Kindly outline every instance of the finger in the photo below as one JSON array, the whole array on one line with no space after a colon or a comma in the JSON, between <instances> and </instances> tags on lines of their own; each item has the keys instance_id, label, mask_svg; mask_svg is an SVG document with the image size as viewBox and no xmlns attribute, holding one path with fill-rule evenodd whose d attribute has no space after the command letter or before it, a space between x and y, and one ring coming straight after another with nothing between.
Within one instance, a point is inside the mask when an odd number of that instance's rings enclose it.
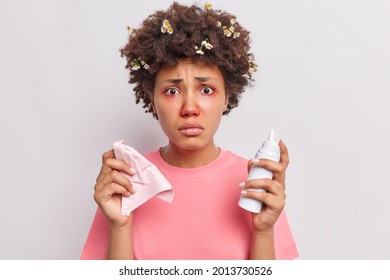
<instances>
[{"instance_id":1,"label":"finger","mask_svg":"<svg viewBox=\"0 0 390 280\"><path fill-rule=\"evenodd\" d=\"M118 171L116 170L112 170L112 171L108 173L100 180L98 184L95 185L95 190L98 190L105 187L107 185L111 183L115 183L120 185L127 189L132 195L134 192L131 182L122 174Z\"/></svg>"},{"instance_id":2,"label":"finger","mask_svg":"<svg viewBox=\"0 0 390 280\"><path fill-rule=\"evenodd\" d=\"M134 176L136 174L136 170L126 162L122 160L115 159L104 155L108 154L106 152L103 156L104 159L102 167L96 180L96 182L100 181L104 175L112 171L112 170L116 170L124 172L130 175L130 176Z\"/></svg>"},{"instance_id":3,"label":"finger","mask_svg":"<svg viewBox=\"0 0 390 280\"><path fill-rule=\"evenodd\" d=\"M266 178L262 179L254 179L246 181L247 182L240 183L240 187L244 190L251 189L262 189L267 191L276 195L281 195L285 190L285 185L277 181Z\"/></svg>"},{"instance_id":4,"label":"finger","mask_svg":"<svg viewBox=\"0 0 390 280\"><path fill-rule=\"evenodd\" d=\"M279 163L268 159L261 159L260 161L256 161L252 160L251 163L252 163L251 168L257 168L255 167L267 169L268 171L272 172L273 179L279 183L284 185L285 179L285 167Z\"/></svg>"},{"instance_id":5,"label":"finger","mask_svg":"<svg viewBox=\"0 0 390 280\"><path fill-rule=\"evenodd\" d=\"M273 172L280 172L284 171L287 167L289 163L289 157L288 150L286 146L281 139L279 142L280 154L280 158L279 162L274 161L266 158L257 158L251 159L248 163L248 168L249 168L253 165L265 168Z\"/></svg>"},{"instance_id":6,"label":"finger","mask_svg":"<svg viewBox=\"0 0 390 280\"><path fill-rule=\"evenodd\" d=\"M276 162L272 160L264 158L260 158L262 159L253 159L250 161L252 165L250 166L253 167L255 166L264 168L274 173L281 173L285 171L286 167L286 165L279 162Z\"/></svg>"},{"instance_id":7,"label":"finger","mask_svg":"<svg viewBox=\"0 0 390 280\"><path fill-rule=\"evenodd\" d=\"M284 183L285 181L286 174L286 170L289 164L289 157L288 150L286 146L282 140L279 141L280 153L280 160L279 162L285 170L282 172L275 172L273 175L275 180L279 181Z\"/></svg>"},{"instance_id":8,"label":"finger","mask_svg":"<svg viewBox=\"0 0 390 280\"><path fill-rule=\"evenodd\" d=\"M104 204L112 198L116 194L125 196L126 197L130 197L131 195L126 188L123 187L123 186L116 183L110 183L103 188L99 190L94 193L94 198L95 200L99 205Z\"/></svg>"},{"instance_id":9,"label":"finger","mask_svg":"<svg viewBox=\"0 0 390 280\"><path fill-rule=\"evenodd\" d=\"M250 160L249 159L247 167L248 171L248 174L251 168L254 163L258 163L260 160L259 158L255 158Z\"/></svg>"},{"instance_id":10,"label":"finger","mask_svg":"<svg viewBox=\"0 0 390 280\"><path fill-rule=\"evenodd\" d=\"M287 167L289 164L289 155L287 147L282 140L279 141L280 153L280 160L279 162Z\"/></svg>"},{"instance_id":11,"label":"finger","mask_svg":"<svg viewBox=\"0 0 390 280\"><path fill-rule=\"evenodd\" d=\"M111 158L115 158L115 154L113 149L112 149L108 151L104 153L103 152L102 159L102 166L98 175L96 179L96 182L99 182L103 176L112 170L110 167L105 164L106 160L110 159Z\"/></svg>"},{"instance_id":12,"label":"finger","mask_svg":"<svg viewBox=\"0 0 390 280\"><path fill-rule=\"evenodd\" d=\"M267 192L259 192L247 190L243 190L241 193L242 196L248 198L257 200L262 202L267 205L267 207L276 212L281 212L285 205L285 200L283 197L275 195L271 193Z\"/></svg>"},{"instance_id":13,"label":"finger","mask_svg":"<svg viewBox=\"0 0 390 280\"><path fill-rule=\"evenodd\" d=\"M253 159L248 162L248 168L257 167L266 169L272 172L273 179L279 183L284 185L286 174L285 175L286 168L287 167L282 164L268 159L260 159L262 160L257 159Z\"/></svg>"},{"instance_id":14,"label":"finger","mask_svg":"<svg viewBox=\"0 0 390 280\"><path fill-rule=\"evenodd\" d=\"M122 174L118 171L117 170L113 170L105 176L102 180L102 182L105 186L106 185L112 182L116 183L124 187L132 194L134 194L133 186L132 185L130 181Z\"/></svg>"},{"instance_id":15,"label":"finger","mask_svg":"<svg viewBox=\"0 0 390 280\"><path fill-rule=\"evenodd\" d=\"M106 159L113 158L115 158L115 154L113 149L110 150L106 152L102 155L102 163L104 163Z\"/></svg>"},{"instance_id":16,"label":"finger","mask_svg":"<svg viewBox=\"0 0 390 280\"><path fill-rule=\"evenodd\" d=\"M130 175L130 176L134 176L136 174L136 170L129 164L125 161L111 158L107 158L104 164L104 165L112 170L115 170L124 172Z\"/></svg>"}]
</instances>

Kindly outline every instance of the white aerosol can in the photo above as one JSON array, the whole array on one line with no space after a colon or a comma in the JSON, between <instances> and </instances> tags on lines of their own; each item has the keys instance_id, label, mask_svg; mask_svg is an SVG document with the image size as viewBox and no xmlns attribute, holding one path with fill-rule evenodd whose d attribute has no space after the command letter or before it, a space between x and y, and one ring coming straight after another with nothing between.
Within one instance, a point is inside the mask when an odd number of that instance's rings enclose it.
<instances>
[{"instance_id":1,"label":"white aerosol can","mask_svg":"<svg viewBox=\"0 0 390 280\"><path fill-rule=\"evenodd\" d=\"M277 141L275 141L275 135L274 130L271 130L269 134L268 141L265 141L262 146L258 151L254 157L260 159L264 158L278 162L279 162L280 158L280 149ZM262 202L252 199L241 196L239 200L238 205L242 208L248 211L255 213L260 213L262 206ZM253 165L251 166L247 180L267 178L273 179L273 173L267 169ZM264 192L264 189L248 189L248 191L253 191Z\"/></svg>"}]
</instances>

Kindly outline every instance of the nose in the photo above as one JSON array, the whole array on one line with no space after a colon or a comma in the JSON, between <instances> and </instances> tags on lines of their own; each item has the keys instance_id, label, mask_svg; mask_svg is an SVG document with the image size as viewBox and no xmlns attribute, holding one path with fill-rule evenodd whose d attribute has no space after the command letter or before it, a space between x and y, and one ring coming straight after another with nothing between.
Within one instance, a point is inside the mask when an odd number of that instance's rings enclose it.
<instances>
[{"instance_id":1,"label":"nose","mask_svg":"<svg viewBox=\"0 0 390 280\"><path fill-rule=\"evenodd\" d=\"M191 92L187 92L187 93L183 95L183 102L182 107L180 113L182 117L185 117L198 116L200 111L199 108L198 100L197 99L196 94L195 94Z\"/></svg>"}]
</instances>

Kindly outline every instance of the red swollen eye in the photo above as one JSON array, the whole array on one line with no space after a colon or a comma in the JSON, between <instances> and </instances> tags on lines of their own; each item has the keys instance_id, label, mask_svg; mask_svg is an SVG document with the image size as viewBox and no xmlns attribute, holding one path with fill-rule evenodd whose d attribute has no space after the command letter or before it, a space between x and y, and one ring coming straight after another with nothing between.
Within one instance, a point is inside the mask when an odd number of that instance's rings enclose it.
<instances>
[{"instance_id":1,"label":"red swollen eye","mask_svg":"<svg viewBox=\"0 0 390 280\"><path fill-rule=\"evenodd\" d=\"M168 95L175 95L179 93L179 91L175 88L170 88L168 89L164 92Z\"/></svg>"},{"instance_id":2,"label":"red swollen eye","mask_svg":"<svg viewBox=\"0 0 390 280\"><path fill-rule=\"evenodd\" d=\"M212 88L208 87L204 87L202 90L202 93L206 95L212 94L214 91Z\"/></svg>"}]
</instances>

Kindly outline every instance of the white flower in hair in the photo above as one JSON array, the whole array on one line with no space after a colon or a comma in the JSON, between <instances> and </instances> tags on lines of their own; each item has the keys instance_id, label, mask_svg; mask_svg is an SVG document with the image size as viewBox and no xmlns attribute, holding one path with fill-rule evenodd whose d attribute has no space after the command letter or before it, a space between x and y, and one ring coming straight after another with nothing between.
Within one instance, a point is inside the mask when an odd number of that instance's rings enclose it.
<instances>
[{"instance_id":1,"label":"white flower in hair","mask_svg":"<svg viewBox=\"0 0 390 280\"><path fill-rule=\"evenodd\" d=\"M162 26L166 28L168 28L170 25L169 21L166 19L164 19Z\"/></svg>"},{"instance_id":2,"label":"white flower in hair","mask_svg":"<svg viewBox=\"0 0 390 280\"><path fill-rule=\"evenodd\" d=\"M151 67L143 60L140 61L140 62L143 68L147 70L148 69Z\"/></svg>"},{"instance_id":3,"label":"white flower in hair","mask_svg":"<svg viewBox=\"0 0 390 280\"><path fill-rule=\"evenodd\" d=\"M135 36L134 30L135 32L134 28L130 27L132 26L127 26L128 32L129 32L129 36L132 36L130 37Z\"/></svg>"},{"instance_id":4,"label":"white flower in hair","mask_svg":"<svg viewBox=\"0 0 390 280\"><path fill-rule=\"evenodd\" d=\"M171 25L170 26L170 22L166 19L164 19L164 20L161 27L161 32L164 33L172 34L173 33L173 29Z\"/></svg>"},{"instance_id":5,"label":"white flower in hair","mask_svg":"<svg viewBox=\"0 0 390 280\"><path fill-rule=\"evenodd\" d=\"M136 71L137 71L142 67L147 70L148 69L151 67L143 60L141 59L133 59L130 64L131 66L131 70Z\"/></svg>"},{"instance_id":6,"label":"white flower in hair","mask_svg":"<svg viewBox=\"0 0 390 280\"><path fill-rule=\"evenodd\" d=\"M208 38L206 38L206 39L202 41L200 46L195 46L195 49L197 54L204 55L203 47L204 47L209 50L213 48L213 45L210 43Z\"/></svg>"},{"instance_id":7,"label":"white flower in hair","mask_svg":"<svg viewBox=\"0 0 390 280\"><path fill-rule=\"evenodd\" d=\"M236 20L232 18L232 19L229 20L230 26L229 27L225 26L222 26L222 24L219 20L217 23L217 27L218 27L222 28L225 36L227 37L231 37L233 34L233 39L238 38L240 36L240 32L235 32L235 28Z\"/></svg>"},{"instance_id":8,"label":"white flower in hair","mask_svg":"<svg viewBox=\"0 0 390 280\"><path fill-rule=\"evenodd\" d=\"M141 68L140 63L139 65L137 61L136 63L132 63L132 67L131 70L136 71L137 71Z\"/></svg>"},{"instance_id":9,"label":"white flower in hair","mask_svg":"<svg viewBox=\"0 0 390 280\"><path fill-rule=\"evenodd\" d=\"M252 73L255 73L257 71L256 66L256 65L253 61L249 59L248 62L248 69L247 73L244 74L243 77L249 80L253 80L252 77ZM248 55L252 58L253 58L253 55L252 54Z\"/></svg>"},{"instance_id":10,"label":"white flower in hair","mask_svg":"<svg viewBox=\"0 0 390 280\"><path fill-rule=\"evenodd\" d=\"M226 28L226 26L223 27L224 31L224 35L228 37L231 37L232 33L229 29Z\"/></svg>"},{"instance_id":11,"label":"white flower in hair","mask_svg":"<svg viewBox=\"0 0 390 280\"><path fill-rule=\"evenodd\" d=\"M209 42L208 38L207 38L203 41L202 41L201 45L205 47L207 49L212 49L213 47L214 46L210 43Z\"/></svg>"}]
</instances>

